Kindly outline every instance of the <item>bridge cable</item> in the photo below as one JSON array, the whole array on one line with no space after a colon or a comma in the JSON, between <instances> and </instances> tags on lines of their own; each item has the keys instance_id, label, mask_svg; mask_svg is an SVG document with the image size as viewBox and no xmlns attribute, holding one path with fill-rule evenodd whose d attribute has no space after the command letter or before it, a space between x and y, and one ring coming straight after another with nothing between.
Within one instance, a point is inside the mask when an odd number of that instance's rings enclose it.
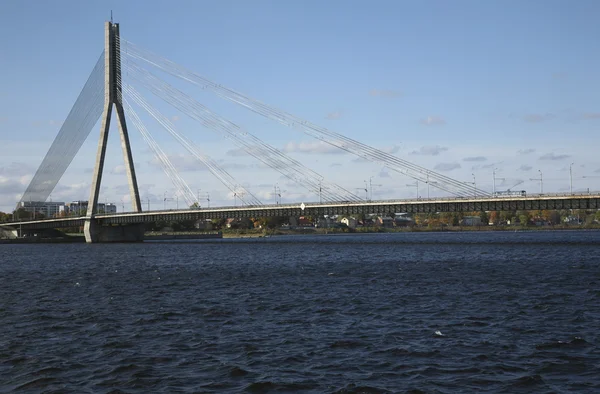
<instances>
[{"instance_id":1,"label":"bridge cable","mask_svg":"<svg viewBox=\"0 0 600 394\"><path fill-rule=\"evenodd\" d=\"M130 85L126 85L122 88L127 94L137 105L144 109L166 130L183 146L195 157L201 161L216 178L220 181L246 205L263 205L256 197L233 178L227 171L222 168L211 158L203 154L195 144L188 139L177 132L173 124L162 114L154 108Z\"/></svg>"},{"instance_id":2,"label":"bridge cable","mask_svg":"<svg viewBox=\"0 0 600 394\"><path fill-rule=\"evenodd\" d=\"M128 62L125 66L128 70L128 74L141 83L156 95L181 111L209 128L222 134L250 155L294 181L305 187L312 192L319 193L325 201L361 201L359 197L337 185L328 182L319 174L305 167L300 163L275 148L270 146L248 132L241 130L239 126L213 113L196 101L132 62Z\"/></svg>"},{"instance_id":3,"label":"bridge cable","mask_svg":"<svg viewBox=\"0 0 600 394\"><path fill-rule=\"evenodd\" d=\"M50 148L45 156L19 202L34 201L46 201L61 178L102 114L104 98L104 53L102 53L96 63L78 97L61 127Z\"/></svg>"},{"instance_id":4,"label":"bridge cable","mask_svg":"<svg viewBox=\"0 0 600 394\"><path fill-rule=\"evenodd\" d=\"M185 181L179 174L174 166L143 123L136 112L125 98L122 99L129 118L143 137L145 141L152 150L156 158L159 162L164 172L176 188L178 192L183 198L188 206L192 206L196 202L197 202L193 192Z\"/></svg>"},{"instance_id":5,"label":"bridge cable","mask_svg":"<svg viewBox=\"0 0 600 394\"><path fill-rule=\"evenodd\" d=\"M169 60L142 49L126 40L121 39L127 48L127 56L133 59L141 60L172 75L201 87L212 91L221 97L238 104L254 112L290 127L298 129L304 133L345 151L371 161L380 162L391 170L429 184L452 194L460 196L468 196L474 193L481 195L490 195L486 192L470 186L462 182L417 165L324 128L275 108L211 81L195 73L184 68Z\"/></svg>"}]
</instances>

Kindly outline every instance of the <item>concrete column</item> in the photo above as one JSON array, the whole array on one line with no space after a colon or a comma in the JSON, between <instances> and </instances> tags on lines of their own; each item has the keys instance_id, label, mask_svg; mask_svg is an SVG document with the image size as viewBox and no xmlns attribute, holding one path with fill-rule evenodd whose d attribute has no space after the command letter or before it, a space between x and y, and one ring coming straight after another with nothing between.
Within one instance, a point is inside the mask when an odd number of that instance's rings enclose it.
<instances>
[{"instance_id":1,"label":"concrete column","mask_svg":"<svg viewBox=\"0 0 600 394\"><path fill-rule=\"evenodd\" d=\"M97 212L98 201L102 177L113 105L114 103L116 110L121 142L130 192L133 212L142 212L137 181L122 101L119 25L111 22L105 22L105 95L104 110L95 166L87 212L87 219L84 228L87 243L98 242L96 234L94 216Z\"/></svg>"}]
</instances>

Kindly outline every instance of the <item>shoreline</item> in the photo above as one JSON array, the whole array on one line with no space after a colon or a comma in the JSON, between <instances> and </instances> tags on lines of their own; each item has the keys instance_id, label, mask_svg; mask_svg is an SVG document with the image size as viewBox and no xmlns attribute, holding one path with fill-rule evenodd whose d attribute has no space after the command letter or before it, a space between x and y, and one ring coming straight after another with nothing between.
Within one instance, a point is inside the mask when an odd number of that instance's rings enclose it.
<instances>
[{"instance_id":1,"label":"shoreline","mask_svg":"<svg viewBox=\"0 0 600 394\"><path fill-rule=\"evenodd\" d=\"M206 233L175 232L156 234L149 233L145 237L144 242L177 240L228 239L263 238L303 235L350 235L373 234L414 233L467 232L519 232L546 231L550 232L559 231L600 231L600 226L583 226L579 227L555 226L539 226L531 227L509 226L491 226L487 227L481 226L449 226L432 228L424 227L390 228L347 229L333 228L309 228L277 230L229 230ZM73 234L55 238L40 238L36 237L9 239L0 239L0 245L5 244L70 243L85 243L85 237L81 234Z\"/></svg>"}]
</instances>

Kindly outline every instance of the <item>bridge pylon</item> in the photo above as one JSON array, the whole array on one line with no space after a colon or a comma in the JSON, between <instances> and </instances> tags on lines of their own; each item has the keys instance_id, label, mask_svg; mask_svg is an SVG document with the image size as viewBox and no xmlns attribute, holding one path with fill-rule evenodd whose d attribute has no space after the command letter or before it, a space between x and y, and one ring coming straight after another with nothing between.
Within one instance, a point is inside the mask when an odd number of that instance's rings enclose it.
<instances>
[{"instance_id":1,"label":"bridge pylon","mask_svg":"<svg viewBox=\"0 0 600 394\"><path fill-rule=\"evenodd\" d=\"M95 222L93 218L97 211L98 202L106 151L113 105L115 107L121 143L130 192L133 212L141 212L141 204L133 160L123 106L122 90L120 42L119 23L105 22L105 60L104 107L96 160L87 212L87 218L84 229L87 242L95 242Z\"/></svg>"}]
</instances>

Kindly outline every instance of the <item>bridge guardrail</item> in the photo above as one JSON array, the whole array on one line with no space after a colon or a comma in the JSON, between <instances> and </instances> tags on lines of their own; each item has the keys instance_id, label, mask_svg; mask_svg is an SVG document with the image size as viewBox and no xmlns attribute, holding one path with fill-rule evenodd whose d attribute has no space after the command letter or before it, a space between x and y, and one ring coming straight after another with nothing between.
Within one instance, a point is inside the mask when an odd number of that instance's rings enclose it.
<instances>
[{"instance_id":1,"label":"bridge guardrail","mask_svg":"<svg viewBox=\"0 0 600 394\"><path fill-rule=\"evenodd\" d=\"M328 202L324 203L320 202L309 202L303 203L306 207L311 208L322 206L349 205L367 205L372 204L376 205L393 204L420 203L426 202L469 201L510 200L524 200L535 199L541 197L577 197L600 196L600 191L591 191L584 193L543 193L529 194L525 196L488 196L454 197L437 197L410 199L374 200L350 201ZM106 213L98 214L94 217L101 218L126 215L138 215L168 213L183 213L221 211L227 211L246 210L250 208L263 209L272 209L276 208L287 209L300 207L299 203L291 204L274 204L256 205L228 206L209 208L187 208L183 209L155 210L136 212ZM32 220L16 222L0 222L0 225L8 225L22 223L54 221L83 220L88 218L85 216L80 216L68 217L58 218L43 218Z\"/></svg>"}]
</instances>

